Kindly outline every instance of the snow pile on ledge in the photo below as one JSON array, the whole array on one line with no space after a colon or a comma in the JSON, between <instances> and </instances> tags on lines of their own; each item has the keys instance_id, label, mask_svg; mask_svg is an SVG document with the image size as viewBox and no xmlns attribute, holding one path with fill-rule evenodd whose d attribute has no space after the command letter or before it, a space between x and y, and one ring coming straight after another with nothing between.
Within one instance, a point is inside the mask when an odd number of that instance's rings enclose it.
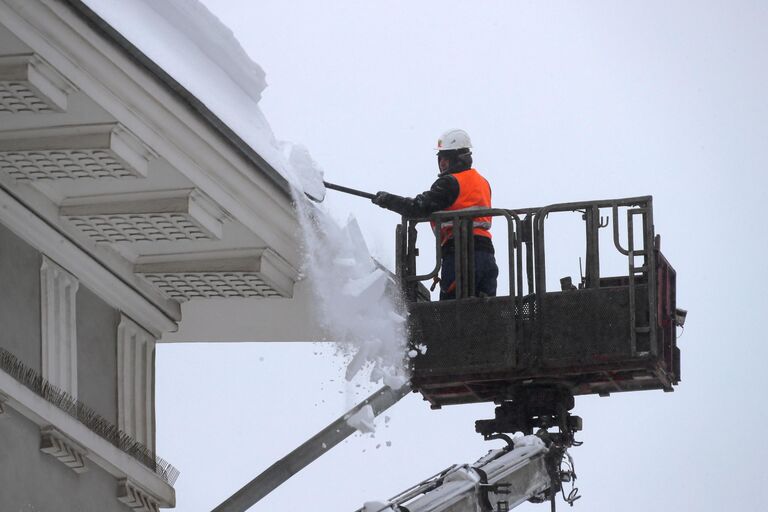
<instances>
[{"instance_id":1,"label":"snow pile on ledge","mask_svg":"<svg viewBox=\"0 0 768 512\"><path fill-rule=\"evenodd\" d=\"M297 181L298 174L287 160L294 146L290 143L277 140L258 103L266 86L265 74L261 67L250 59L232 32L198 0L83 0L90 8L193 95L295 187L303 188L307 186Z\"/></svg>"}]
</instances>

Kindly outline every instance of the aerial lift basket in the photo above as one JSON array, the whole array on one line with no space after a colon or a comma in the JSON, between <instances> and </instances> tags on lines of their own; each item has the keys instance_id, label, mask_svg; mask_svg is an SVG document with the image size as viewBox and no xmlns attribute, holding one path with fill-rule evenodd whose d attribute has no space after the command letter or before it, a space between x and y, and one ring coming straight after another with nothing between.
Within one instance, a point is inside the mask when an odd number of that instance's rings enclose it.
<instances>
[{"instance_id":1,"label":"aerial lift basket","mask_svg":"<svg viewBox=\"0 0 768 512\"><path fill-rule=\"evenodd\" d=\"M427 347L413 361L412 385L436 408L452 404L511 401L534 386L558 387L573 395L599 394L604 396L614 392L657 389L671 392L680 379L680 353L676 343L676 325L681 325L685 314L675 303L676 272L660 251L660 239L654 232L651 196L633 198L569 203L525 210L479 209L435 213L430 219L403 219L397 230L397 270L409 313L409 339L413 348ZM586 252L584 275L576 286L567 278L561 279L560 290L547 291L545 229L549 214L572 211L581 215L585 222ZM472 219L481 216L495 216L496 226L507 222L509 295L494 297L475 297L474 288ZM421 282L438 276L442 247L436 242L436 265L429 274L416 274L416 225L429 220L437 232L443 223L452 222L456 255L456 300L430 301ZM599 230L607 225L613 223L613 245L627 260L626 274L607 277L600 274ZM609 218L601 218L601 212L609 212Z\"/></svg>"}]
</instances>

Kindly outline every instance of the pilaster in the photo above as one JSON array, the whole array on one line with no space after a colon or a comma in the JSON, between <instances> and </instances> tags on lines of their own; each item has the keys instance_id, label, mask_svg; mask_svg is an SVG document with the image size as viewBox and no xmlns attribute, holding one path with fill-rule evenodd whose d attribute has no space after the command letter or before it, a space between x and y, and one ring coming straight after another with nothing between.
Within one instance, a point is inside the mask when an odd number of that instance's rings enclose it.
<instances>
[{"instance_id":1,"label":"pilaster","mask_svg":"<svg viewBox=\"0 0 768 512\"><path fill-rule=\"evenodd\" d=\"M155 441L154 395L155 337L124 314L118 327L118 339L117 343L118 357L117 377L118 381L118 428L154 451Z\"/></svg>"},{"instance_id":2,"label":"pilaster","mask_svg":"<svg viewBox=\"0 0 768 512\"><path fill-rule=\"evenodd\" d=\"M78 280L48 257L44 255L41 270L41 295L42 375L47 381L76 398L77 394L77 345L76 322L76 293L79 286Z\"/></svg>"}]
</instances>

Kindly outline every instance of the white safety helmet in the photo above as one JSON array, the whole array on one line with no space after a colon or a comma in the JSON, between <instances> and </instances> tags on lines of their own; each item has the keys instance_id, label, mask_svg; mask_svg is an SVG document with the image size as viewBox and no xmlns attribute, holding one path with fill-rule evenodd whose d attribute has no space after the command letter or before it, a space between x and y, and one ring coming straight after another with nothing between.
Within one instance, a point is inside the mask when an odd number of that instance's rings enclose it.
<instances>
[{"instance_id":1,"label":"white safety helmet","mask_svg":"<svg viewBox=\"0 0 768 512\"><path fill-rule=\"evenodd\" d=\"M450 150L469 149L472 147L470 138L466 131L459 129L453 129L447 131L441 135L437 142L437 146L435 149L439 151Z\"/></svg>"}]
</instances>

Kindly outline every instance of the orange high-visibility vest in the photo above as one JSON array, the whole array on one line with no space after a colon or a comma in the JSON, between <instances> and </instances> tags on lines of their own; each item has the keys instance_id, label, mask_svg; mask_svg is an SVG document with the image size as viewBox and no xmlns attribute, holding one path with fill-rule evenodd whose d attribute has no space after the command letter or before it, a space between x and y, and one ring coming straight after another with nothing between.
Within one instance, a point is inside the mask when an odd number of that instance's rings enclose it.
<instances>
[{"instance_id":1,"label":"orange high-visibility vest","mask_svg":"<svg viewBox=\"0 0 768 512\"><path fill-rule=\"evenodd\" d=\"M452 175L457 179L459 186L459 195L453 204L443 211L450 211L461 210L473 208L478 209L484 209L491 208L491 189L489 183L474 169L469 169ZM491 238L490 230L492 222L492 217L478 217L473 219L473 235L483 236ZM441 222L441 246L453 237L453 221Z\"/></svg>"}]
</instances>

